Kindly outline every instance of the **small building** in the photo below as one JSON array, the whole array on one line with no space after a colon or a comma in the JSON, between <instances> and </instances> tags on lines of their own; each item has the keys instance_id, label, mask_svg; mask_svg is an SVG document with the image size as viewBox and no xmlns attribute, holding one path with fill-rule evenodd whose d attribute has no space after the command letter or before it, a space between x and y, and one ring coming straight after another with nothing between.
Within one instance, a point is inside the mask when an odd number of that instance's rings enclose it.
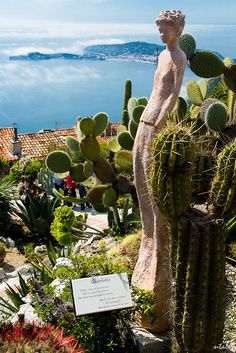
<instances>
[{"instance_id":1,"label":"small building","mask_svg":"<svg viewBox=\"0 0 236 353\"><path fill-rule=\"evenodd\" d=\"M0 156L2 156L4 160L11 162L18 160L24 155L30 156L32 158L41 160L45 158L49 151L56 148L65 147L65 140L66 136L71 136L77 139L76 128L76 124L75 127L57 130L42 130L38 132L34 133L22 133L18 134L16 127L0 128ZM109 123L108 127L103 135L104 136L99 139L103 140L107 140L111 136L115 136L117 132L117 128L119 125L119 123Z\"/></svg>"}]
</instances>

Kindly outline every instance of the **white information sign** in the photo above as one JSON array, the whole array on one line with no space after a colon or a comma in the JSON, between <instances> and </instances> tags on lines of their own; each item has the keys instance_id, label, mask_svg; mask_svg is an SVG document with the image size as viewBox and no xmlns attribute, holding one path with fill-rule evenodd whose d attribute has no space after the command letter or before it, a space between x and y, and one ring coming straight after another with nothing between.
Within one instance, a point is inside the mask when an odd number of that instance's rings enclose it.
<instances>
[{"instance_id":1,"label":"white information sign","mask_svg":"<svg viewBox=\"0 0 236 353\"><path fill-rule=\"evenodd\" d=\"M73 297L76 316L80 316L89 314L102 312L122 309L129 308L133 307L127 274L122 272L121 274L116 274L101 276L96 276L92 277L73 280L71 281L72 289L72 293Z\"/></svg>"}]
</instances>

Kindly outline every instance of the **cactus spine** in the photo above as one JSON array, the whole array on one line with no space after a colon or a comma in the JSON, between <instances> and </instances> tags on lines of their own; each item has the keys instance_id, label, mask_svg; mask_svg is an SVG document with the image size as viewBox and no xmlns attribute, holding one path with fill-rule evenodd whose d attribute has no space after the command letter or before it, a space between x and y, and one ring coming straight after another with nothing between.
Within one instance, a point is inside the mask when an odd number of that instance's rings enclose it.
<instances>
[{"instance_id":1,"label":"cactus spine","mask_svg":"<svg viewBox=\"0 0 236 353\"><path fill-rule=\"evenodd\" d=\"M224 240L225 234L223 220L213 215L209 216L205 213L191 206L191 198L192 188L196 181L192 179L194 171L200 173L210 169L210 176L207 176L207 185L214 169L214 159L209 155L201 155L196 158L192 140L190 136L183 131L175 131L169 129L157 135L153 144L153 158L151 176L151 185L154 198L160 211L167 215L170 227L170 264L174 286L172 297L173 336L172 347L172 353L207 353L212 351L215 346L221 343L223 334L225 310L224 305L224 292L225 258ZM226 154L228 164L232 163L233 149L229 147ZM215 291L217 300L211 300Z\"/></svg>"}]
</instances>

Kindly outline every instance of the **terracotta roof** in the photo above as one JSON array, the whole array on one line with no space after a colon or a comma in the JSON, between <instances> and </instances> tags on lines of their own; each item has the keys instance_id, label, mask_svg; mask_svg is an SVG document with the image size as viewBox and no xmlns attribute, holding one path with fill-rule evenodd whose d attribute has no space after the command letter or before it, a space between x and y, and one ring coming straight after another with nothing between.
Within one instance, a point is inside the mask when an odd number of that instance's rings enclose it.
<instances>
[{"instance_id":1,"label":"terracotta roof","mask_svg":"<svg viewBox=\"0 0 236 353\"><path fill-rule=\"evenodd\" d=\"M65 129L49 131L44 131L36 133L30 133L18 134L18 138L21 142L22 154L30 156L33 158L41 158L45 156L48 152L49 147L54 145L58 147L65 145L64 141L66 136L70 135L76 137L74 129L70 128L71 129ZM11 149L11 139L14 134L14 128L0 128L0 153L4 158L6 160L17 160L18 156L14 156L10 153Z\"/></svg>"},{"instance_id":2,"label":"terracotta roof","mask_svg":"<svg viewBox=\"0 0 236 353\"><path fill-rule=\"evenodd\" d=\"M30 156L34 158L40 159L46 156L50 147L54 145L58 147L65 145L64 141L66 136L70 135L76 138L75 127L71 128L58 130L45 130L41 132L33 133L24 133L18 134L18 138L21 142L22 154ZM11 154L11 139L14 134L14 128L0 128L0 153L4 158L6 160L13 161L18 159L18 157ZM109 127L115 131L115 132L120 123L111 123ZM100 141L109 139L107 137L98 137L99 142Z\"/></svg>"}]
</instances>

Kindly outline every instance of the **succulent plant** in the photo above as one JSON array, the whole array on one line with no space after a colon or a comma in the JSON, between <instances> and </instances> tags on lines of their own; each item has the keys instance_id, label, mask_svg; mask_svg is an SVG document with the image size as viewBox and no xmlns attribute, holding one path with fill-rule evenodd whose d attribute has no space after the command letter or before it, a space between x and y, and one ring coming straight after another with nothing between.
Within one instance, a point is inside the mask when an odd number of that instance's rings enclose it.
<instances>
[{"instance_id":1,"label":"succulent plant","mask_svg":"<svg viewBox=\"0 0 236 353\"><path fill-rule=\"evenodd\" d=\"M197 210L192 210L190 213L183 216L171 224L171 234L170 239L171 243L172 275L175 286L173 297L174 303L173 309L174 335L174 343L172 348L172 352L208 352L212 351L214 347L222 342L225 316L224 293L225 261L225 234L222 220L218 219L213 220L209 217ZM214 300L211 299L213 294Z\"/></svg>"},{"instance_id":2,"label":"succulent plant","mask_svg":"<svg viewBox=\"0 0 236 353\"><path fill-rule=\"evenodd\" d=\"M126 131L121 133L117 136L117 140L121 147L128 150L132 150L133 149L134 141L134 140L131 135L128 131Z\"/></svg>"},{"instance_id":3,"label":"succulent plant","mask_svg":"<svg viewBox=\"0 0 236 353\"><path fill-rule=\"evenodd\" d=\"M236 93L236 64L233 64L224 71L223 79L226 85L229 89L235 93Z\"/></svg>"},{"instance_id":4,"label":"succulent plant","mask_svg":"<svg viewBox=\"0 0 236 353\"><path fill-rule=\"evenodd\" d=\"M187 60L190 60L194 54L196 49L196 41L194 37L190 34L188 33L184 33L186 34L182 34L179 38L179 45L180 47L184 52L186 54Z\"/></svg>"},{"instance_id":5,"label":"succulent plant","mask_svg":"<svg viewBox=\"0 0 236 353\"><path fill-rule=\"evenodd\" d=\"M235 141L225 147L218 157L218 161L216 170L214 178L212 182L209 198L209 202L211 202L216 210L219 210L220 214L228 212L235 206L236 198L236 146Z\"/></svg>"},{"instance_id":6,"label":"succulent plant","mask_svg":"<svg viewBox=\"0 0 236 353\"><path fill-rule=\"evenodd\" d=\"M170 131L158 133L153 145L153 160L151 172L151 186L153 195L156 203L162 212L172 217L178 216L187 211L190 207L192 190L192 172L193 174L192 164L194 156L194 146L190 137L182 132L184 131Z\"/></svg>"},{"instance_id":7,"label":"succulent plant","mask_svg":"<svg viewBox=\"0 0 236 353\"><path fill-rule=\"evenodd\" d=\"M100 154L100 147L99 143L95 137L93 136L90 136L86 137L81 140L80 147L82 153L85 158L91 161L94 161L99 158Z\"/></svg>"},{"instance_id":8,"label":"succulent plant","mask_svg":"<svg viewBox=\"0 0 236 353\"><path fill-rule=\"evenodd\" d=\"M214 103L209 106L206 112L205 119L205 123L208 128L208 129L219 132L219 131L223 131L226 126L228 116L227 112L227 108L223 103L219 102L215 103Z\"/></svg>"},{"instance_id":9,"label":"succulent plant","mask_svg":"<svg viewBox=\"0 0 236 353\"><path fill-rule=\"evenodd\" d=\"M77 340L72 337L64 335L63 329L53 326L49 324L45 324L41 326L34 324L29 324L20 322L13 325L10 323L2 323L0 326L0 349L3 352L9 352L22 353L20 352L31 353L41 352L48 353L82 353L85 351L81 348L77 348L78 344Z\"/></svg>"},{"instance_id":10,"label":"succulent plant","mask_svg":"<svg viewBox=\"0 0 236 353\"><path fill-rule=\"evenodd\" d=\"M117 195L116 191L111 187L110 187L104 192L103 196L103 200L102 200L105 207L114 207L116 205L117 199L118 198Z\"/></svg>"},{"instance_id":11,"label":"succulent plant","mask_svg":"<svg viewBox=\"0 0 236 353\"><path fill-rule=\"evenodd\" d=\"M109 118L107 114L103 112L99 113L97 113L93 118L95 125L93 130L91 134L96 137L96 136L100 136L104 131L107 127L109 120Z\"/></svg>"},{"instance_id":12,"label":"succulent plant","mask_svg":"<svg viewBox=\"0 0 236 353\"><path fill-rule=\"evenodd\" d=\"M201 105L203 101L203 96L200 88L197 82L193 80L189 80L186 86L186 90L189 98L192 104L193 104L196 106L201 106Z\"/></svg>"},{"instance_id":13,"label":"succulent plant","mask_svg":"<svg viewBox=\"0 0 236 353\"><path fill-rule=\"evenodd\" d=\"M196 53L195 53L191 59L190 60L190 67L193 72L197 75L204 78L208 78L215 77L221 75L225 72L227 68L224 64L222 60L215 54L213 52L207 51L200 51Z\"/></svg>"},{"instance_id":14,"label":"succulent plant","mask_svg":"<svg viewBox=\"0 0 236 353\"><path fill-rule=\"evenodd\" d=\"M56 173L63 173L71 169L72 164L70 156L65 152L63 151L54 151L50 153L49 153L46 159L46 162L45 162L49 170Z\"/></svg>"},{"instance_id":15,"label":"succulent plant","mask_svg":"<svg viewBox=\"0 0 236 353\"><path fill-rule=\"evenodd\" d=\"M133 155L131 151L129 150L119 150L115 155L114 160L116 168L117 168L122 171L127 172L128 172L132 171L133 167Z\"/></svg>"},{"instance_id":16,"label":"succulent plant","mask_svg":"<svg viewBox=\"0 0 236 353\"><path fill-rule=\"evenodd\" d=\"M86 136L88 136L93 133L93 131L95 127L95 122L92 118L89 117L81 119L79 123L79 127L82 133Z\"/></svg>"},{"instance_id":17,"label":"succulent plant","mask_svg":"<svg viewBox=\"0 0 236 353\"><path fill-rule=\"evenodd\" d=\"M128 102L132 95L132 81L130 80L126 80L125 83L125 87L124 100L122 112L122 125L126 126L128 128L129 121L128 106Z\"/></svg>"}]
</instances>

